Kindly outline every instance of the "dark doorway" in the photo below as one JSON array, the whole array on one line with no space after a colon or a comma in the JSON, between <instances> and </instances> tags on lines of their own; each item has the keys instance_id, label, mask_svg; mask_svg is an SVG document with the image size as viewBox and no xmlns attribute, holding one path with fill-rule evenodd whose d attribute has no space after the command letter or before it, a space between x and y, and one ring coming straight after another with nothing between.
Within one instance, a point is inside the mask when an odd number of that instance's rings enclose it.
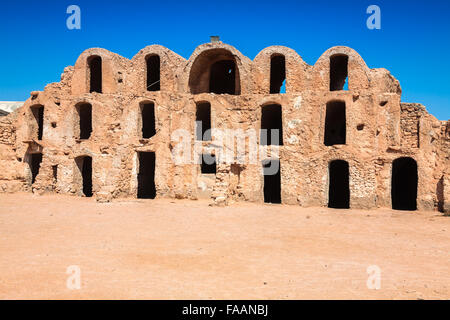
<instances>
[{"instance_id":1,"label":"dark doorway","mask_svg":"<svg viewBox=\"0 0 450 320\"><path fill-rule=\"evenodd\" d=\"M330 57L330 91L336 91L345 89L346 84L348 85L348 55L335 55Z\"/></svg>"},{"instance_id":2,"label":"dark doorway","mask_svg":"<svg viewBox=\"0 0 450 320\"><path fill-rule=\"evenodd\" d=\"M42 157L43 157L42 153L32 153L34 154L30 154L30 163L29 161L31 174L32 179L31 180L31 184L33 184L35 182L36 178L39 173L40 167L42 161Z\"/></svg>"},{"instance_id":3,"label":"dark doorway","mask_svg":"<svg viewBox=\"0 0 450 320\"><path fill-rule=\"evenodd\" d=\"M417 198L418 176L418 170L416 161L414 159L407 157L402 157L394 160L392 168L391 193L392 205L393 210L411 210L409 211L417 210Z\"/></svg>"},{"instance_id":4,"label":"dark doorway","mask_svg":"<svg viewBox=\"0 0 450 320\"><path fill-rule=\"evenodd\" d=\"M89 139L91 135L92 131L92 108L91 104L82 104L77 106L77 110L79 117L79 121L80 139Z\"/></svg>"},{"instance_id":5,"label":"dark doorway","mask_svg":"<svg viewBox=\"0 0 450 320\"><path fill-rule=\"evenodd\" d=\"M146 58L147 76L147 90L150 91L159 91L160 89L160 57L157 55L152 55Z\"/></svg>"},{"instance_id":6,"label":"dark doorway","mask_svg":"<svg viewBox=\"0 0 450 320\"><path fill-rule=\"evenodd\" d=\"M201 173L204 174L216 174L216 160L215 155L209 154L202 154L201 157Z\"/></svg>"},{"instance_id":7,"label":"dark doorway","mask_svg":"<svg viewBox=\"0 0 450 320\"><path fill-rule=\"evenodd\" d=\"M281 89L286 78L285 57L282 55L276 55L271 58L270 77L270 93L273 94L282 93Z\"/></svg>"},{"instance_id":8,"label":"dark doorway","mask_svg":"<svg viewBox=\"0 0 450 320\"><path fill-rule=\"evenodd\" d=\"M437 198L438 211L444 213L444 193L444 176L442 176L439 180L437 184L436 190Z\"/></svg>"},{"instance_id":9,"label":"dark doorway","mask_svg":"<svg viewBox=\"0 0 450 320\"><path fill-rule=\"evenodd\" d=\"M52 175L54 182L57 182L58 178L58 165L53 165L52 168Z\"/></svg>"},{"instance_id":10,"label":"dark doorway","mask_svg":"<svg viewBox=\"0 0 450 320\"><path fill-rule=\"evenodd\" d=\"M324 143L326 146L330 146L340 144L346 144L346 109L345 102L341 101L334 101L327 103L326 110L325 126Z\"/></svg>"},{"instance_id":11,"label":"dark doorway","mask_svg":"<svg viewBox=\"0 0 450 320\"><path fill-rule=\"evenodd\" d=\"M275 104L267 105L262 107L261 127L260 144L263 145L283 145L283 140L282 117L282 109L281 105ZM278 139L273 139L271 134L276 134L276 130L278 130Z\"/></svg>"},{"instance_id":12,"label":"dark doorway","mask_svg":"<svg viewBox=\"0 0 450 320\"><path fill-rule=\"evenodd\" d=\"M236 94L236 73L235 62L232 60L222 60L216 62L211 66L210 75L210 81L209 83L210 93L223 94L230 94L232 95Z\"/></svg>"},{"instance_id":13,"label":"dark doorway","mask_svg":"<svg viewBox=\"0 0 450 320\"><path fill-rule=\"evenodd\" d=\"M144 103L140 105L141 110L142 130L142 136L145 140L146 139L150 138L156 134L155 121L155 112L154 103Z\"/></svg>"},{"instance_id":14,"label":"dark doorway","mask_svg":"<svg viewBox=\"0 0 450 320\"><path fill-rule=\"evenodd\" d=\"M82 193L87 197L92 197L93 193L92 188L92 158L89 156L83 156L75 159L75 161L80 171L82 180Z\"/></svg>"},{"instance_id":15,"label":"dark doorway","mask_svg":"<svg viewBox=\"0 0 450 320\"><path fill-rule=\"evenodd\" d=\"M138 186L137 196L138 198L147 199L153 199L156 197L155 174L155 161L156 161L154 152L138 152L139 160Z\"/></svg>"},{"instance_id":16,"label":"dark doorway","mask_svg":"<svg viewBox=\"0 0 450 320\"><path fill-rule=\"evenodd\" d=\"M43 136L43 128L44 110L44 106L41 105L30 107L34 118L36 122L36 133L35 133L38 140L42 140Z\"/></svg>"},{"instance_id":17,"label":"dark doorway","mask_svg":"<svg viewBox=\"0 0 450 320\"><path fill-rule=\"evenodd\" d=\"M350 199L349 176L349 166L348 162L341 160L335 160L330 162L329 167L329 197L328 206L329 208L346 209L350 209Z\"/></svg>"},{"instance_id":18,"label":"dark doorway","mask_svg":"<svg viewBox=\"0 0 450 320\"><path fill-rule=\"evenodd\" d=\"M200 141L211 141L211 106L209 102L200 102L202 103L197 103L196 108L196 123L197 125L200 121L201 127L196 125L196 139Z\"/></svg>"},{"instance_id":19,"label":"dark doorway","mask_svg":"<svg viewBox=\"0 0 450 320\"><path fill-rule=\"evenodd\" d=\"M91 94L93 92L102 93L102 61L101 57L97 56L93 56L88 59L88 64L90 72L90 90Z\"/></svg>"},{"instance_id":20,"label":"dark doorway","mask_svg":"<svg viewBox=\"0 0 450 320\"><path fill-rule=\"evenodd\" d=\"M281 177L280 173L281 169L279 160L267 160L263 162L264 184L264 203L272 203L281 204Z\"/></svg>"}]
</instances>

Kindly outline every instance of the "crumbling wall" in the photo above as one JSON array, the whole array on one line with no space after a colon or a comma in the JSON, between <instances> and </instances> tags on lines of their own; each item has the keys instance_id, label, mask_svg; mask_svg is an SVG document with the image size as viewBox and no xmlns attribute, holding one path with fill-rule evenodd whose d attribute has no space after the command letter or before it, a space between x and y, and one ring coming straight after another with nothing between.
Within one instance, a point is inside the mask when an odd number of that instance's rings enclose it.
<instances>
[{"instance_id":1,"label":"crumbling wall","mask_svg":"<svg viewBox=\"0 0 450 320\"><path fill-rule=\"evenodd\" d=\"M25 183L25 176L24 171L26 170L23 162L23 158L17 157L15 152L16 140L16 128L14 124L17 114L14 112L6 117L0 118L0 192L16 192L26 190Z\"/></svg>"}]
</instances>

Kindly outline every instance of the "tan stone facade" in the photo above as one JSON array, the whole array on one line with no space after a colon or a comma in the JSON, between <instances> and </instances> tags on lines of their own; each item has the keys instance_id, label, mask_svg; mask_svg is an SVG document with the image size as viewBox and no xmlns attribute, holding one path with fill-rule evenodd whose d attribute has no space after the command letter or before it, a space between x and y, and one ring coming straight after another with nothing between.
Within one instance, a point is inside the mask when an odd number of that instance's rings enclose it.
<instances>
[{"instance_id":1,"label":"tan stone facade","mask_svg":"<svg viewBox=\"0 0 450 320\"><path fill-rule=\"evenodd\" d=\"M363 208L389 207L450 212L450 121L438 121L419 104L401 103L400 83L386 69L370 69L355 51L346 47L334 47L326 51L313 66L307 65L296 52L286 47L275 46L264 49L252 61L230 45L219 42L200 45L188 60L159 45L147 46L130 60L103 49L94 48L84 51L74 65L65 69L60 82L50 84L41 92L33 92L23 106L0 120L0 192L32 191L94 196L101 202L120 197L136 197L143 191L144 197L211 198L214 204L227 204L234 201L275 202L294 205ZM271 151L278 147L262 146L267 151L266 157L252 162L234 158L222 163L224 147L216 144L214 140L196 142L196 121L200 117L214 129L256 131L258 147L261 127L281 129L282 135L279 150L280 176L265 176L263 166L267 159L277 159ZM202 154L216 154L216 167L211 171L197 163L176 163L173 158L177 143L174 134L181 129L191 133L190 147L203 146ZM284 80L286 93L278 93Z\"/></svg>"}]
</instances>

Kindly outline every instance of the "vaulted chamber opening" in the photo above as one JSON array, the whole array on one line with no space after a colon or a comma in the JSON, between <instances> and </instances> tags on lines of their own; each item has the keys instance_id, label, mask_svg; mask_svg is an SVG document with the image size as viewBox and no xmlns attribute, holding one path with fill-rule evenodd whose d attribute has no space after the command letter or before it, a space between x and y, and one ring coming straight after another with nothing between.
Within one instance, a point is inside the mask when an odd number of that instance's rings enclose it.
<instances>
[{"instance_id":1,"label":"vaulted chamber opening","mask_svg":"<svg viewBox=\"0 0 450 320\"><path fill-rule=\"evenodd\" d=\"M35 105L37 106L32 106L31 109L35 123L33 126L34 130L34 138L37 138L37 140L42 140L43 136L43 130L44 110L44 106L40 105Z\"/></svg>"},{"instance_id":2,"label":"vaulted chamber opening","mask_svg":"<svg viewBox=\"0 0 450 320\"><path fill-rule=\"evenodd\" d=\"M348 85L348 56L339 54L338 55L334 55L330 57L330 91L334 91L345 90Z\"/></svg>"},{"instance_id":3,"label":"vaulted chamber opening","mask_svg":"<svg viewBox=\"0 0 450 320\"><path fill-rule=\"evenodd\" d=\"M270 203L281 204L281 177L280 172L281 170L280 165L280 161L276 159L268 160L263 161L264 187L264 203Z\"/></svg>"},{"instance_id":4,"label":"vaulted chamber opening","mask_svg":"<svg viewBox=\"0 0 450 320\"><path fill-rule=\"evenodd\" d=\"M326 110L325 126L324 143L327 146L342 144L346 144L346 109L345 102L341 101L332 101L327 103Z\"/></svg>"},{"instance_id":5,"label":"vaulted chamber opening","mask_svg":"<svg viewBox=\"0 0 450 320\"><path fill-rule=\"evenodd\" d=\"M204 174L216 174L216 159L215 155L209 154L202 154L201 156L200 154L201 160L201 173Z\"/></svg>"},{"instance_id":6,"label":"vaulted chamber opening","mask_svg":"<svg viewBox=\"0 0 450 320\"><path fill-rule=\"evenodd\" d=\"M275 55L271 57L270 74L270 94L285 93L285 86L283 91L282 89L284 83L285 85L286 75L285 57L282 55Z\"/></svg>"},{"instance_id":7,"label":"vaulted chamber opening","mask_svg":"<svg viewBox=\"0 0 450 320\"><path fill-rule=\"evenodd\" d=\"M225 49L211 49L203 52L196 58L191 68L189 79L189 87L192 94L209 93L239 95L241 91L240 82L239 69L238 69L235 56L229 51Z\"/></svg>"},{"instance_id":8,"label":"vaulted chamber opening","mask_svg":"<svg viewBox=\"0 0 450 320\"><path fill-rule=\"evenodd\" d=\"M418 169L416 161L409 157L402 157L394 160L392 168L391 188L392 208L395 210L408 210L412 211L417 210L417 199L418 177Z\"/></svg>"},{"instance_id":9,"label":"vaulted chamber opening","mask_svg":"<svg viewBox=\"0 0 450 320\"><path fill-rule=\"evenodd\" d=\"M88 92L93 92L102 93L102 60L100 56L92 56L88 58L89 75L90 79L90 91Z\"/></svg>"},{"instance_id":10,"label":"vaulted chamber opening","mask_svg":"<svg viewBox=\"0 0 450 320\"><path fill-rule=\"evenodd\" d=\"M155 169L156 161L155 152L138 152L139 164L138 180L138 184L137 197L143 199L153 199L156 197L155 174Z\"/></svg>"},{"instance_id":11,"label":"vaulted chamber opening","mask_svg":"<svg viewBox=\"0 0 450 320\"><path fill-rule=\"evenodd\" d=\"M235 82L236 72L235 65L234 61L230 60L221 60L223 61L218 61L212 64L210 74L210 92L220 94L235 94Z\"/></svg>"},{"instance_id":12,"label":"vaulted chamber opening","mask_svg":"<svg viewBox=\"0 0 450 320\"><path fill-rule=\"evenodd\" d=\"M261 125L260 142L261 145L283 145L283 139L282 116L282 109L281 105L277 104L273 104L269 105L266 105L262 107Z\"/></svg>"},{"instance_id":13,"label":"vaulted chamber opening","mask_svg":"<svg viewBox=\"0 0 450 320\"><path fill-rule=\"evenodd\" d=\"M211 106L209 102L201 102L196 104L196 140L203 141L211 141Z\"/></svg>"},{"instance_id":14,"label":"vaulted chamber opening","mask_svg":"<svg viewBox=\"0 0 450 320\"><path fill-rule=\"evenodd\" d=\"M350 209L350 199L349 176L349 166L348 162L341 160L335 160L330 162L329 167L329 191L328 206L329 208L346 209Z\"/></svg>"},{"instance_id":15,"label":"vaulted chamber opening","mask_svg":"<svg viewBox=\"0 0 450 320\"><path fill-rule=\"evenodd\" d=\"M152 137L156 134L156 130L155 121L156 123L155 114L155 108L154 103L149 102L151 103L141 103L140 106L141 115L142 131L142 138L147 139Z\"/></svg>"},{"instance_id":16,"label":"vaulted chamber opening","mask_svg":"<svg viewBox=\"0 0 450 320\"><path fill-rule=\"evenodd\" d=\"M82 194L87 197L92 197L93 193L92 176L92 158L89 156L80 156L75 159L76 164L78 168L79 172L81 176L81 182L80 187L81 185Z\"/></svg>"},{"instance_id":17,"label":"vaulted chamber opening","mask_svg":"<svg viewBox=\"0 0 450 320\"><path fill-rule=\"evenodd\" d=\"M89 139L91 135L92 131L92 105L88 103L77 104L76 109L78 114L79 122L79 139Z\"/></svg>"},{"instance_id":18,"label":"vaulted chamber opening","mask_svg":"<svg viewBox=\"0 0 450 320\"><path fill-rule=\"evenodd\" d=\"M146 58L147 80L147 90L150 91L159 91L160 89L160 57L157 55L151 55Z\"/></svg>"},{"instance_id":19,"label":"vaulted chamber opening","mask_svg":"<svg viewBox=\"0 0 450 320\"><path fill-rule=\"evenodd\" d=\"M31 184L34 184L35 180L36 182L36 177L38 176L42 160L43 156L42 153L32 153L31 155L30 153L29 164L29 165L31 173Z\"/></svg>"}]
</instances>

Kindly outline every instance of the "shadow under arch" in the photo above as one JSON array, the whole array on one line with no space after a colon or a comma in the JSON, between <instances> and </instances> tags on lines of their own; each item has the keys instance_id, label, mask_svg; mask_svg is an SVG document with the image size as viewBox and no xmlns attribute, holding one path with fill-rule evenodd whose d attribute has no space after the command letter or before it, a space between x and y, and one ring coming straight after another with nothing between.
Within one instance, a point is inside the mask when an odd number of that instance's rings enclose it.
<instances>
[{"instance_id":1,"label":"shadow under arch","mask_svg":"<svg viewBox=\"0 0 450 320\"><path fill-rule=\"evenodd\" d=\"M197 56L190 71L189 78L189 89L192 94L208 93L239 95L241 91L240 76L239 69L234 56L229 50L221 48L217 48L204 51Z\"/></svg>"}]
</instances>

